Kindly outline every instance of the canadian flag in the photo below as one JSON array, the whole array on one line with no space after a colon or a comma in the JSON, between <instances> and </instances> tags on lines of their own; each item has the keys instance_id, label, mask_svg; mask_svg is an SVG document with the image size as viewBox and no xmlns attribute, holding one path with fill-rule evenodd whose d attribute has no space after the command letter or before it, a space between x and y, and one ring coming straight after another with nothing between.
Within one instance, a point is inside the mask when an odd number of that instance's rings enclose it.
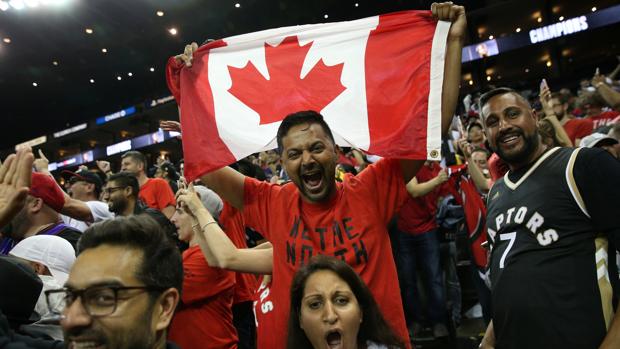
<instances>
[{"instance_id":1,"label":"canadian flag","mask_svg":"<svg viewBox=\"0 0 620 349\"><path fill-rule=\"evenodd\" d=\"M170 58L167 68L167 83L180 106L186 178L192 180L205 173L230 164L253 153L276 147L276 133L282 119L288 114L304 110L315 110L323 115L339 145L356 147L379 156L418 159L440 159L441 100L446 41L450 23L433 20L430 11L405 11L345 22L285 27L225 38L202 46L194 53L192 67L186 67Z\"/></svg>"}]
</instances>

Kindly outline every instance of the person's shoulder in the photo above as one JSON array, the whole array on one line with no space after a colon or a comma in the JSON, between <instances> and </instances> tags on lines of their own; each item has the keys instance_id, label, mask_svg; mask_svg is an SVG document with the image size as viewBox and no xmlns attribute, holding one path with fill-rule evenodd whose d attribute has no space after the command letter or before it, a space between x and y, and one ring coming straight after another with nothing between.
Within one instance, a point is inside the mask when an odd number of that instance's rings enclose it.
<instances>
[{"instance_id":1,"label":"person's shoulder","mask_svg":"<svg viewBox=\"0 0 620 349\"><path fill-rule=\"evenodd\" d=\"M168 186L168 182L165 180L161 178L149 178L145 184L146 187L146 185L159 186Z\"/></svg>"}]
</instances>

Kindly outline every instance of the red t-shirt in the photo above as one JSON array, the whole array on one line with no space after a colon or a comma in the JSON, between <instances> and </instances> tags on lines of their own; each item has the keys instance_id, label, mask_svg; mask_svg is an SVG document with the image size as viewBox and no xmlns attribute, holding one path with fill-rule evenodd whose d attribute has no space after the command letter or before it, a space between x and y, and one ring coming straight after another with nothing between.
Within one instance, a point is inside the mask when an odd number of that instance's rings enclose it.
<instances>
[{"instance_id":1,"label":"red t-shirt","mask_svg":"<svg viewBox=\"0 0 620 349\"><path fill-rule=\"evenodd\" d=\"M576 139L581 139L591 134L594 127L592 119L571 119L563 125L565 131L573 144L574 146Z\"/></svg>"},{"instance_id":2,"label":"red t-shirt","mask_svg":"<svg viewBox=\"0 0 620 349\"><path fill-rule=\"evenodd\" d=\"M160 178L149 178L145 184L140 187L139 197L148 207L162 211L161 210L168 206L176 206L175 196L167 181Z\"/></svg>"},{"instance_id":3,"label":"red t-shirt","mask_svg":"<svg viewBox=\"0 0 620 349\"><path fill-rule=\"evenodd\" d=\"M281 335L278 331L274 324L274 316L273 312L274 308L274 302L271 296L271 280L267 283L263 284L263 277L261 277L261 283L257 290L256 290L254 303L254 313L256 322L257 340L257 349L268 349L277 348L276 338Z\"/></svg>"},{"instance_id":4,"label":"red t-shirt","mask_svg":"<svg viewBox=\"0 0 620 349\"><path fill-rule=\"evenodd\" d=\"M184 274L181 301L177 308L169 330L169 339L183 349L200 348L219 348L236 349L238 340L236 330L233 324L232 305L234 289L234 273L217 268L210 267L202 253L199 246L192 246L183 252L183 264Z\"/></svg>"},{"instance_id":5,"label":"red t-shirt","mask_svg":"<svg viewBox=\"0 0 620 349\"><path fill-rule=\"evenodd\" d=\"M222 212L220 213L219 220L229 238L235 246L240 249L246 249L247 245L245 237L245 223L242 213L238 210L224 201ZM235 278L236 280L233 304L250 301L254 301L254 295L257 285L256 277L252 274L235 272Z\"/></svg>"},{"instance_id":6,"label":"red t-shirt","mask_svg":"<svg viewBox=\"0 0 620 349\"><path fill-rule=\"evenodd\" d=\"M610 125L614 124L620 121L620 112L616 111L607 111L595 116L590 117L594 124L594 129L598 128L598 127Z\"/></svg>"},{"instance_id":7,"label":"red t-shirt","mask_svg":"<svg viewBox=\"0 0 620 349\"><path fill-rule=\"evenodd\" d=\"M278 331L278 344L274 348L285 348L286 337L283 329L287 329L290 301L289 293L293 276L296 270L313 256L320 254L341 258L354 268L369 287L388 323L405 342L409 343L396 271L387 230L388 223L408 196L398 160L384 159L370 166L357 176L347 176L344 182L336 184L336 194L326 203L313 204L303 201L297 187L292 182L281 186L262 182L246 177L244 188L244 214L247 225L261 232L273 245L273 279L271 291L277 303L274 312L275 317L272 332Z\"/></svg>"},{"instance_id":8,"label":"red t-shirt","mask_svg":"<svg viewBox=\"0 0 620 349\"><path fill-rule=\"evenodd\" d=\"M430 192L423 196L415 198L410 196L400 211L397 220L397 227L399 231L416 235L423 234L439 227L436 221L437 208L437 204L440 197L450 193L444 183L435 188ZM415 177L419 183L424 183L436 177L442 168L434 162L429 166L422 166Z\"/></svg>"}]
</instances>

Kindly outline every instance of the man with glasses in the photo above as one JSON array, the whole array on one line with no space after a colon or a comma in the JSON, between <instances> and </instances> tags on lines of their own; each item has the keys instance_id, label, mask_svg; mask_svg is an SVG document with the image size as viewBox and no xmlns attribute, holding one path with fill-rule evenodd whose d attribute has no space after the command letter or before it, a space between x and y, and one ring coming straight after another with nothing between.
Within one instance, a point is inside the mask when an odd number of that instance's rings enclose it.
<instances>
[{"instance_id":1,"label":"man with glasses","mask_svg":"<svg viewBox=\"0 0 620 349\"><path fill-rule=\"evenodd\" d=\"M176 228L161 211L148 207L139 199L139 183L137 177L131 173L127 172L120 172L110 176L107 183L102 192L102 199L107 202L109 211L113 213L117 216L126 216L146 214L155 220L164 230L169 237L178 242Z\"/></svg>"},{"instance_id":2,"label":"man with glasses","mask_svg":"<svg viewBox=\"0 0 620 349\"><path fill-rule=\"evenodd\" d=\"M179 299L183 280L182 260L179 251L169 240L157 222L145 215L108 220L91 226L84 234L78 245L79 253L64 288L45 292L49 300L59 295L65 301L65 309L60 317L66 345L74 349L102 347L124 349L177 348L171 343L166 344L166 333Z\"/></svg>"}]
</instances>

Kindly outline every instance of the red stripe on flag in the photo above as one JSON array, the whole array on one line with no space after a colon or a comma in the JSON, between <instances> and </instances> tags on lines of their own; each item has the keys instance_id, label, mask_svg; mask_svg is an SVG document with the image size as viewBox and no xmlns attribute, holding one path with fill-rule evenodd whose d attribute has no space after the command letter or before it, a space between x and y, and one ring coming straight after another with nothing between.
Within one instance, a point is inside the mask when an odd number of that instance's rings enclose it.
<instances>
[{"instance_id":1,"label":"red stripe on flag","mask_svg":"<svg viewBox=\"0 0 620 349\"><path fill-rule=\"evenodd\" d=\"M385 157L423 159L427 158L427 115L430 74L430 66L432 42L437 22L431 17L430 11L406 11L380 16L377 28L370 33L365 54L365 67L368 119L371 143L368 152Z\"/></svg>"},{"instance_id":2,"label":"red stripe on flag","mask_svg":"<svg viewBox=\"0 0 620 349\"><path fill-rule=\"evenodd\" d=\"M180 107L184 160L184 175L188 181L192 181L202 175L235 162L235 158L221 138L216 127L214 104L212 90L208 80L204 78L208 73L209 50L226 46L224 40L217 40L201 47L194 53L193 66L189 69L175 62L173 57L169 60L166 74L169 88L175 97ZM180 90L184 91L181 99ZM180 75L177 70L181 70Z\"/></svg>"}]
</instances>

